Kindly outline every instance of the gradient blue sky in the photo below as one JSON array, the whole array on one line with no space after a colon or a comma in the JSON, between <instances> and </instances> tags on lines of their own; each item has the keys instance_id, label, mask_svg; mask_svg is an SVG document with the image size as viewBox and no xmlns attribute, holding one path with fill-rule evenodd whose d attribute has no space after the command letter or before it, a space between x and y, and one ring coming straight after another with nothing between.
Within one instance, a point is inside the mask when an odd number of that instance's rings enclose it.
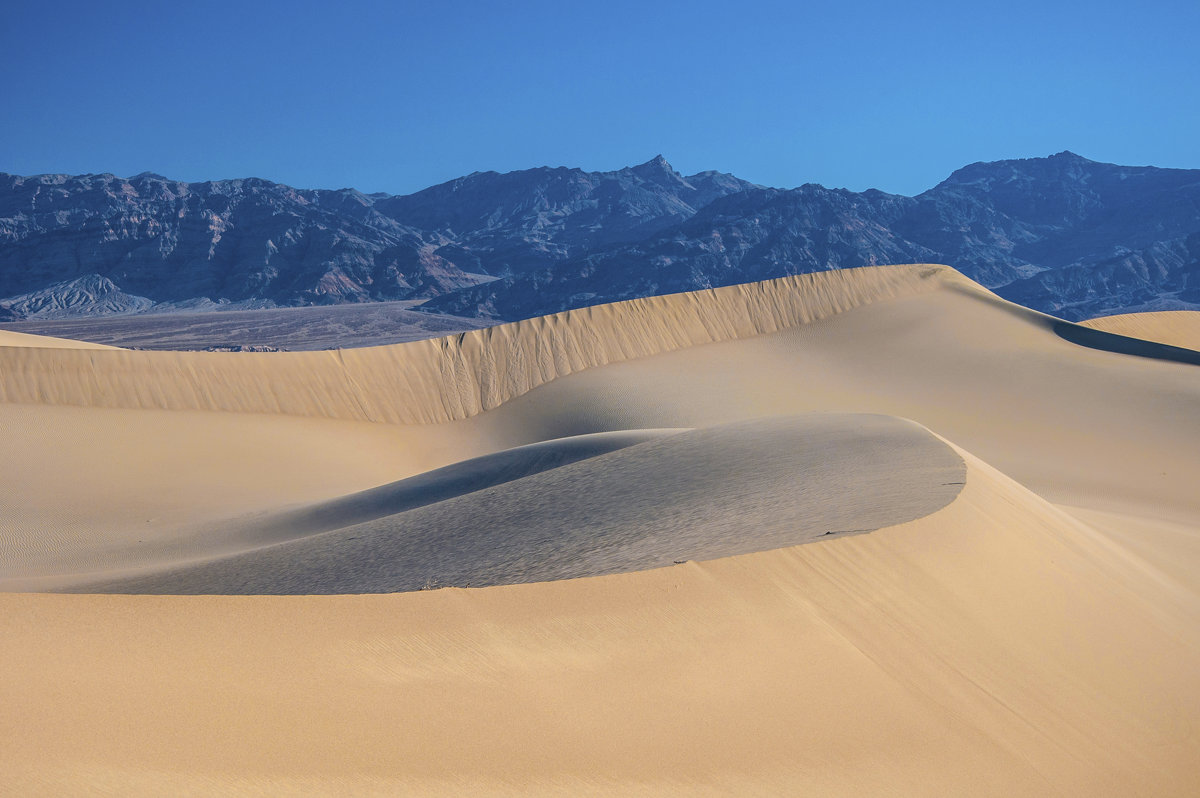
<instances>
[{"instance_id":1,"label":"gradient blue sky","mask_svg":"<svg viewBox=\"0 0 1200 798\"><path fill-rule=\"evenodd\" d=\"M507 171L541 165L607 170L642 162L661 152L683 173L717 168L766 185L792 187L806 182L914 194L972 161L1048 155L1066 148L1098 161L1200 168L1200 2L911 2L430 2L31 2L9 0L0 11L0 56L5 111L0 116L0 172L156 172L187 181L255 175L298 186L404 193L477 170Z\"/></svg>"}]
</instances>

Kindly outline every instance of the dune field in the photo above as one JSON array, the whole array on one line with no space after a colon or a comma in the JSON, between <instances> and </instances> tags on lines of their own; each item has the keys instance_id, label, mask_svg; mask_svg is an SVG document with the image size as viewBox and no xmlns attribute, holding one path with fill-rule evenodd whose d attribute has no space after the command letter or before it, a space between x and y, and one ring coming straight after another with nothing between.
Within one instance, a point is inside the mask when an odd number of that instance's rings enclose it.
<instances>
[{"instance_id":1,"label":"dune field","mask_svg":"<svg viewBox=\"0 0 1200 798\"><path fill-rule=\"evenodd\" d=\"M904 265L845 270L624 302L396 345L331 351L233 352L134 351L0 330L0 794L225 795L617 795L1192 796L1200 793L1200 339L1194 313L1135 314L1074 325L1006 302L944 265Z\"/></svg>"}]
</instances>

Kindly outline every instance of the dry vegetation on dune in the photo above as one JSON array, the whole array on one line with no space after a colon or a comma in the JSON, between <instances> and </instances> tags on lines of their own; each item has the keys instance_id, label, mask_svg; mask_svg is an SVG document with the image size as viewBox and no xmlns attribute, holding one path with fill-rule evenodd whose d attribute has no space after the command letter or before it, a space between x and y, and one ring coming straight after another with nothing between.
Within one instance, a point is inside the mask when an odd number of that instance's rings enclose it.
<instances>
[{"instance_id":1,"label":"dry vegetation on dune","mask_svg":"<svg viewBox=\"0 0 1200 798\"><path fill-rule=\"evenodd\" d=\"M0 789L25 794L105 790L116 793L463 794L1196 795L1200 754L1200 501L1194 489L1200 430L1200 367L1190 364L1187 318L1166 313L1073 326L1005 302L945 267L920 265L849 270L597 307L420 342L342 352L190 353L91 349L0 334L0 483L0 586L14 590L113 590L124 594L0 593Z\"/></svg>"}]
</instances>

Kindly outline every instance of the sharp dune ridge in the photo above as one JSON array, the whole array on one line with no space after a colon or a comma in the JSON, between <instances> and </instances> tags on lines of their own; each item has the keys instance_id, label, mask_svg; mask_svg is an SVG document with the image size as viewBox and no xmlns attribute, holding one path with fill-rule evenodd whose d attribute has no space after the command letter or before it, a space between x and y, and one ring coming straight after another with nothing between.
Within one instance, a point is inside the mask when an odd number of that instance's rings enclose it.
<instances>
[{"instance_id":1,"label":"sharp dune ridge","mask_svg":"<svg viewBox=\"0 0 1200 798\"><path fill-rule=\"evenodd\" d=\"M968 469L961 497L932 515L874 534L651 571L510 587L387 595L311 597L9 595L0 624L10 649L4 665L4 781L16 791L67 791L98 782L146 795L192 783L231 794L427 793L448 790L476 795L774 794L795 790L829 795L894 794L1164 796L1193 794L1197 697L1190 689L1196 658L1196 594L1185 592L1089 528L963 452ZM71 708L71 723L47 707L47 692ZM34 712L40 723L16 725Z\"/></svg>"},{"instance_id":2,"label":"sharp dune ridge","mask_svg":"<svg viewBox=\"0 0 1200 798\"><path fill-rule=\"evenodd\" d=\"M0 430L8 450L0 470L0 584L10 590L115 591L123 594L0 593L0 787L19 793L79 792L99 785L124 794L186 792L330 794L627 795L698 794L1194 796L1200 755L1200 500L1194 491L1200 431L1200 375L1175 316L1078 327L1003 301L945 266L916 265L849 270L600 306L429 341L328 353L193 353L57 349L0 341Z\"/></svg>"},{"instance_id":3,"label":"sharp dune ridge","mask_svg":"<svg viewBox=\"0 0 1200 798\"><path fill-rule=\"evenodd\" d=\"M794 328L888 298L941 289L965 291L1066 332L1081 327L1008 303L946 266L919 264L838 270L694 292L629 300L414 342L385 346L315 352L238 353L238 360L221 357L224 353L141 351L50 338L10 332L0 339L0 402L109 407L285 414L406 424L430 424L466 418L484 412L555 379L590 368L710 343L738 340ZM1146 340L1099 339L1081 332L1073 336L1103 349L1110 345L1144 356L1193 362L1193 357Z\"/></svg>"},{"instance_id":4,"label":"sharp dune ridge","mask_svg":"<svg viewBox=\"0 0 1200 798\"><path fill-rule=\"evenodd\" d=\"M610 433L601 440L568 441L554 450L542 443L413 478L417 485L399 483L267 522L267 529L290 536L270 546L122 580L94 582L72 589L88 593L249 594L383 593L437 587L477 587L580 577L660 567L695 559L704 560L870 531L934 512L958 495L965 475L961 457L916 425L885 416L813 414L662 434ZM587 450L560 452L573 443Z\"/></svg>"},{"instance_id":5,"label":"sharp dune ridge","mask_svg":"<svg viewBox=\"0 0 1200 798\"><path fill-rule=\"evenodd\" d=\"M53 348L79 350L116 350L118 347L72 339L33 334L0 329L0 348L9 347L28 347L40 349Z\"/></svg>"},{"instance_id":6,"label":"sharp dune ridge","mask_svg":"<svg viewBox=\"0 0 1200 798\"><path fill-rule=\"evenodd\" d=\"M542 384L585 369L693 346L760 335L803 324L883 299L960 281L985 291L946 267L924 265L837 271L679 294L623 301L432 339L389 346L322 352L242 353L235 360L220 353L139 351L85 352L66 350L45 353L30 347L0 348L0 402L286 414L408 424L429 424L465 418L495 407Z\"/></svg>"},{"instance_id":7,"label":"sharp dune ridge","mask_svg":"<svg viewBox=\"0 0 1200 798\"><path fill-rule=\"evenodd\" d=\"M1177 347L1200 351L1200 311L1157 311L1101 317L1080 322L1081 326Z\"/></svg>"},{"instance_id":8,"label":"sharp dune ridge","mask_svg":"<svg viewBox=\"0 0 1200 798\"><path fill-rule=\"evenodd\" d=\"M9 553L7 564L8 576L0 584L11 589L73 589L77 592L289 592L274 590L247 591L224 588L215 580L203 581L199 590L162 589L171 578L147 576L174 569L205 568L204 564L236 558L245 559L264 548L295 543L309 537L390 519L393 527L403 523L393 517L427 506L452 500L570 464L685 431L681 430L636 430L589 434L515 447L428 471L393 483L295 508L231 518L218 524L182 525L165 545L116 545L100 536L79 536L59 544L50 562L39 549L28 545ZM390 590L423 588L431 575L419 569L398 575ZM277 584L283 577L272 570L244 576L239 582L243 587L257 577L261 585ZM312 580L298 586L301 593L318 592ZM126 572L139 575L114 584L114 575ZM389 592L354 589L354 579L344 592ZM487 508L476 519L477 526L487 522ZM428 558L447 556L435 549L426 553ZM441 533L458 535L457 530L443 529Z\"/></svg>"}]
</instances>

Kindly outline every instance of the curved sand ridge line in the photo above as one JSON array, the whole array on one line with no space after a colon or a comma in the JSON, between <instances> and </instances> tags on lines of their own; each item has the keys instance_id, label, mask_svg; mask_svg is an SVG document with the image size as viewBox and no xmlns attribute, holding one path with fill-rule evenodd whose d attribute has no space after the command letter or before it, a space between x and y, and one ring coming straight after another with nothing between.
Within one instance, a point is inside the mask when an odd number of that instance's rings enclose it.
<instances>
[{"instance_id":1,"label":"curved sand ridge line","mask_svg":"<svg viewBox=\"0 0 1200 798\"><path fill-rule=\"evenodd\" d=\"M597 474L605 513L620 513L623 483L637 499L656 481L737 493L730 485L691 482L686 469L635 469L647 449L686 466L690 432L666 436L462 495L448 488L445 502L407 509L403 483L359 491L452 463L521 444L606 429L707 428L805 411L871 412L911 418L1054 500L1088 509L1105 524L1141 514L1165 525L1122 528L1123 539L1082 523L968 454L962 491L940 510L879 532L650 570L482 589L325 596L0 594L0 793L71 794L107 787L123 794L162 795L198 790L228 794L694 794L1195 796L1200 744L1200 605L1195 486L1200 374L1141 341L1138 358L1074 345L1056 334L1056 320L1003 302L963 279L936 270L915 288L771 334L666 350L564 375L466 420L430 426L403 426L316 417L0 404L5 456L0 464L0 542L36 543L47 556L85 541L178 542L174 520L220 522L232 515L303 519L311 536L297 541L256 526L258 555L328 540L357 556L395 543L390 523L538 484L562 505L586 506L588 486L554 492L564 468ZM151 407L199 384L213 397L258 390L234 362L275 362L233 353L176 378L131 359ZM34 371L0 380L64 386L63 398L130 387L92 364L122 362L95 351L74 359L28 360ZM799 502L800 470L779 481L750 467L739 472L769 502ZM786 461L803 454L773 433L759 454ZM804 286L853 288L860 274L816 275ZM705 293L659 300L670 313L714 301ZM302 409L336 404L320 384L294 401ZM751 519L776 514L749 495L732 497ZM440 414L452 379L420 393ZM824 505L867 508L870 489ZM377 549L357 547L343 523L353 521ZM860 468L843 468L838 490L855 491ZM246 529L230 528L228 555L245 545ZM491 501L484 519L511 517L502 501ZM495 357L471 355L459 362L480 370ZM298 386L267 370L264 379L289 391ZM559 342L589 335L577 320ZM76 369L46 380L45 372L66 362ZM619 479L625 466L655 479ZM590 310L611 325L619 309ZM309 502L297 515L273 514Z\"/></svg>"},{"instance_id":2,"label":"curved sand ridge line","mask_svg":"<svg viewBox=\"0 0 1200 798\"><path fill-rule=\"evenodd\" d=\"M870 531L930 514L954 499L962 487L966 466L953 450L919 425L892 417L855 414L808 414L801 416L750 421L701 430L611 434L603 439L540 444L483 458L271 520L248 532L247 539L264 540L263 527L288 538L274 545L145 576L80 586L82 592L201 594L281 594L382 593L450 586L485 586L555 580L654 568L694 559L712 559ZM582 445L592 450L585 459L563 458L557 449Z\"/></svg>"},{"instance_id":3,"label":"curved sand ridge line","mask_svg":"<svg viewBox=\"0 0 1200 798\"><path fill-rule=\"evenodd\" d=\"M105 350L124 351L119 347L71 339L26 333L0 329L0 347L14 347L48 349Z\"/></svg>"},{"instance_id":4,"label":"curved sand ridge line","mask_svg":"<svg viewBox=\"0 0 1200 798\"><path fill-rule=\"evenodd\" d=\"M3 781L15 793L72 793L105 782L128 794L159 795L192 785L228 794L319 794L628 795L697 794L1194 796L1200 698L1194 689L1200 636L1196 600L1105 538L967 454L967 482L958 498L936 513L879 533L650 571L479 590L307 597L6 595L0 625L5 651L0 689Z\"/></svg>"},{"instance_id":5,"label":"curved sand ridge line","mask_svg":"<svg viewBox=\"0 0 1200 798\"><path fill-rule=\"evenodd\" d=\"M580 309L445 337L390 346L320 352L236 353L0 349L0 402L123 408L187 409L286 414L397 423L434 423L470 417L562 376L598 366L705 344L756 336L802 325L887 298L930 291L952 283L988 293L947 266L913 265L840 270L680 294L644 298Z\"/></svg>"},{"instance_id":6,"label":"curved sand ridge line","mask_svg":"<svg viewBox=\"0 0 1200 798\"><path fill-rule=\"evenodd\" d=\"M114 408L222 411L292 415L405 424L430 424L472 417L561 377L600 366L712 344L783 332L886 300L945 290L956 291L1001 307L1078 345L1159 359L1200 362L1192 351L1092 330L1005 302L948 266L913 264L836 270L692 292L636 299L584 308L439 338L387 346L325 351L257 353L189 352L124 350L63 340L63 348L0 345L0 402Z\"/></svg>"},{"instance_id":7,"label":"curved sand ridge line","mask_svg":"<svg viewBox=\"0 0 1200 798\"><path fill-rule=\"evenodd\" d=\"M778 332L668 351L563 375L468 420L424 427L295 416L21 404L0 405L6 455L0 466L0 565L7 589L47 589L81 580L62 576L147 568L234 553L288 537L259 526L249 538L243 518L352 494L512 446L600 431L713 426L749 419L816 411L870 412L909 418L973 451L1051 500L1189 524L1200 512L1194 481L1200 371L1164 359L1124 357L1073 345L1052 331L1058 320L1006 303L948 270L935 268L918 290ZM700 306L717 292L657 298L665 308ZM810 275L813 285L852 287L854 274ZM222 366L277 356L218 353L208 361ZM87 386L35 359L35 377L52 376L83 390ZM569 338L588 335L583 312L568 326ZM736 287L736 293L773 290L774 283ZM619 305L588 310L611 321ZM54 581L18 581L37 575L59 575Z\"/></svg>"},{"instance_id":8,"label":"curved sand ridge line","mask_svg":"<svg viewBox=\"0 0 1200 798\"><path fill-rule=\"evenodd\" d=\"M388 484L288 510L234 515L217 522L183 524L152 534L143 533L136 542L127 534L107 534L94 529L85 534L66 534L48 541L45 528L4 535L0 524L0 541L5 551L0 576L0 590L50 590L112 578L120 572L149 573L198 562L237 555L274 544L286 543L441 502L685 430L676 429L605 432L541 442L480 456ZM127 520L124 526L136 529L137 524Z\"/></svg>"},{"instance_id":9,"label":"curved sand ridge line","mask_svg":"<svg viewBox=\"0 0 1200 798\"><path fill-rule=\"evenodd\" d=\"M1183 348L1200 351L1200 311L1155 311L1102 317L1079 322L1082 326L1130 337L1137 338Z\"/></svg>"}]
</instances>

